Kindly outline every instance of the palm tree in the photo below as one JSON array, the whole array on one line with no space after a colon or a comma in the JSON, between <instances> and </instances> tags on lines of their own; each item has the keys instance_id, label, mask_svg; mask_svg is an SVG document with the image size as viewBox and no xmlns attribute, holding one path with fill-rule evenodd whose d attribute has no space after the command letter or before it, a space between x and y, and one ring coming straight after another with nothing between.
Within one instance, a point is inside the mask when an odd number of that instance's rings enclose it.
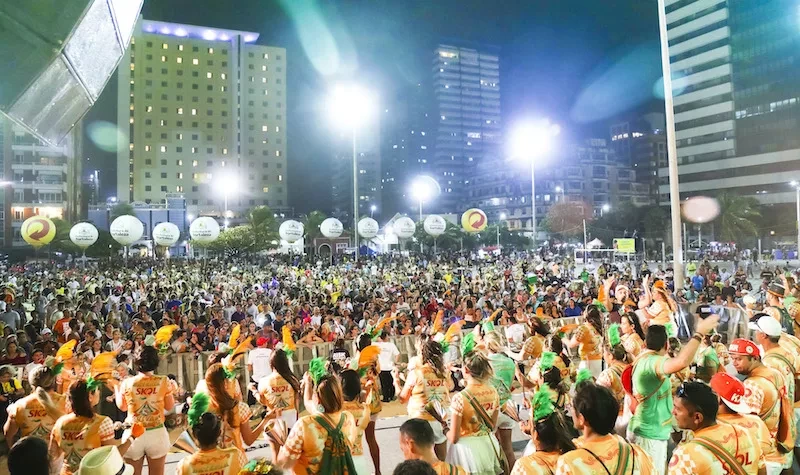
<instances>
[{"instance_id":1,"label":"palm tree","mask_svg":"<svg viewBox=\"0 0 800 475\"><path fill-rule=\"evenodd\" d=\"M303 221L304 229L308 242L311 242L313 239L321 236L320 226L323 221L327 219L327 215L322 211L316 210L308 213Z\"/></svg>"},{"instance_id":2,"label":"palm tree","mask_svg":"<svg viewBox=\"0 0 800 475\"><path fill-rule=\"evenodd\" d=\"M127 215L134 215L134 207L130 203L126 202L119 202L110 209L110 217L112 222L115 219L120 216Z\"/></svg>"},{"instance_id":3,"label":"palm tree","mask_svg":"<svg viewBox=\"0 0 800 475\"><path fill-rule=\"evenodd\" d=\"M726 192L722 192L716 197L720 207L720 212L718 218L714 221L719 231L719 236L722 241L740 242L746 238L754 237L757 233L757 229L754 220L761 216L760 212L758 208L759 204L757 200L751 197L745 197L732 194Z\"/></svg>"}]
</instances>

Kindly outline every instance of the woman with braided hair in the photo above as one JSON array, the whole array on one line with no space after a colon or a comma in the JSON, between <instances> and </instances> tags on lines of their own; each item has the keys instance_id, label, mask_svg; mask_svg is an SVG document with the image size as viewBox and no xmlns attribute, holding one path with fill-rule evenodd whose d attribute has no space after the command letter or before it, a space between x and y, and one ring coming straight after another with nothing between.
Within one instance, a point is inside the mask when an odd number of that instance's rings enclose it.
<instances>
[{"instance_id":1,"label":"woman with braided hair","mask_svg":"<svg viewBox=\"0 0 800 475\"><path fill-rule=\"evenodd\" d=\"M207 411L210 402L207 393L198 393L192 397L190 408L187 415L190 432L201 451L190 455L181 460L176 470L176 475L187 475L215 473L222 475L238 475L241 467L238 448L234 447L219 447L218 441L222 433L222 421L214 414Z\"/></svg>"},{"instance_id":2,"label":"woman with braided hair","mask_svg":"<svg viewBox=\"0 0 800 475\"><path fill-rule=\"evenodd\" d=\"M554 475L558 457L576 448L572 441L573 433L561 412L557 410L553 404L549 389L545 386L534 394L531 403L531 422L526 421L520 422L520 428L525 434L530 434L536 451L519 459L514 466L511 475Z\"/></svg>"},{"instance_id":3,"label":"woman with braided hair","mask_svg":"<svg viewBox=\"0 0 800 475\"><path fill-rule=\"evenodd\" d=\"M437 402L442 411L447 411L450 405L450 392L453 388L453 383L444 365L444 357L440 343L429 340L421 345L420 357L422 364L409 371L406 377L404 386L400 387L399 373L395 371L394 382L400 403L406 404L409 417L422 419L427 421L433 430L434 436L434 450L441 461L445 458L447 441L441 421L435 415ZM441 417L446 417L446 412L437 415Z\"/></svg>"},{"instance_id":4,"label":"woman with braided hair","mask_svg":"<svg viewBox=\"0 0 800 475\"><path fill-rule=\"evenodd\" d=\"M114 427L110 418L95 413L93 407L99 403L100 397L99 386L101 382L92 380L88 381L81 379L72 383L69 388L68 401L72 412L61 417L55 423L50 438L50 451L56 458L64 454L64 462L61 468L61 475L70 475L78 472L81 460L87 453L93 449L108 445L119 445L119 451L124 456L136 436L133 432L121 445L114 437Z\"/></svg>"}]
</instances>

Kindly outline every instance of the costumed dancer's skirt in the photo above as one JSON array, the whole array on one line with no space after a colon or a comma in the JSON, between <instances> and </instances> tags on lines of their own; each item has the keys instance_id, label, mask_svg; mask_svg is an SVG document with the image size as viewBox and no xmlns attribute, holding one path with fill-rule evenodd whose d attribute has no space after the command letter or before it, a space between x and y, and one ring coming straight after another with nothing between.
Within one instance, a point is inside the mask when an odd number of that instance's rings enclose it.
<instances>
[{"instance_id":1,"label":"costumed dancer's skirt","mask_svg":"<svg viewBox=\"0 0 800 475\"><path fill-rule=\"evenodd\" d=\"M460 438L457 443L449 446L446 458L447 463L464 468L470 475L496 475L503 472L500 462L495 454L502 454L499 444L493 433L486 435L482 435L468 436Z\"/></svg>"}]
</instances>

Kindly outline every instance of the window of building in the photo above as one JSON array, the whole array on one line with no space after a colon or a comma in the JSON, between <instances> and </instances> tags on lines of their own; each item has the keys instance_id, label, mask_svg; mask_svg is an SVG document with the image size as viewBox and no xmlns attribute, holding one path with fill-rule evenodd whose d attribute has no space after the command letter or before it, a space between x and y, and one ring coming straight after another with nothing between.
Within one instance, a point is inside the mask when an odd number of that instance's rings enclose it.
<instances>
[{"instance_id":1,"label":"window of building","mask_svg":"<svg viewBox=\"0 0 800 475\"><path fill-rule=\"evenodd\" d=\"M146 42L146 46L149 48L153 46L153 43L151 41L147 41L149 42Z\"/></svg>"},{"instance_id":2,"label":"window of building","mask_svg":"<svg viewBox=\"0 0 800 475\"><path fill-rule=\"evenodd\" d=\"M144 148L146 152L149 152L151 150L151 146L146 144Z\"/></svg>"},{"instance_id":3,"label":"window of building","mask_svg":"<svg viewBox=\"0 0 800 475\"><path fill-rule=\"evenodd\" d=\"M199 191L199 187L197 186L192 186L191 188L192 192L197 192Z\"/></svg>"},{"instance_id":4,"label":"window of building","mask_svg":"<svg viewBox=\"0 0 800 475\"><path fill-rule=\"evenodd\" d=\"M184 47L184 45L180 44L179 46L178 44L178 49L179 51L183 51Z\"/></svg>"},{"instance_id":5,"label":"window of building","mask_svg":"<svg viewBox=\"0 0 800 475\"><path fill-rule=\"evenodd\" d=\"M193 58L192 60L192 64L195 65L199 65L199 60L197 58Z\"/></svg>"},{"instance_id":6,"label":"window of building","mask_svg":"<svg viewBox=\"0 0 800 475\"><path fill-rule=\"evenodd\" d=\"M193 160L192 162L192 166L195 167L199 166L198 165L198 161L197 160Z\"/></svg>"},{"instance_id":7,"label":"window of building","mask_svg":"<svg viewBox=\"0 0 800 475\"><path fill-rule=\"evenodd\" d=\"M197 109L193 109L195 108L191 109L191 115L196 116L197 114Z\"/></svg>"},{"instance_id":8,"label":"window of building","mask_svg":"<svg viewBox=\"0 0 800 475\"><path fill-rule=\"evenodd\" d=\"M213 148L208 147L206 153L208 154L212 154L213 152Z\"/></svg>"},{"instance_id":9,"label":"window of building","mask_svg":"<svg viewBox=\"0 0 800 475\"><path fill-rule=\"evenodd\" d=\"M192 71L192 77L198 78L199 76L199 72L197 71Z\"/></svg>"},{"instance_id":10,"label":"window of building","mask_svg":"<svg viewBox=\"0 0 800 475\"><path fill-rule=\"evenodd\" d=\"M166 140L167 139L167 135L166 133L162 133L161 132L160 137L162 140Z\"/></svg>"},{"instance_id":11,"label":"window of building","mask_svg":"<svg viewBox=\"0 0 800 475\"><path fill-rule=\"evenodd\" d=\"M178 172L177 174L176 172L176 178L179 179L183 179L183 174L182 172Z\"/></svg>"},{"instance_id":12,"label":"window of building","mask_svg":"<svg viewBox=\"0 0 800 475\"><path fill-rule=\"evenodd\" d=\"M183 150L182 147L176 147L176 152L178 153L182 153Z\"/></svg>"},{"instance_id":13,"label":"window of building","mask_svg":"<svg viewBox=\"0 0 800 475\"><path fill-rule=\"evenodd\" d=\"M228 153L228 149L227 148L223 148L222 150L222 154L225 155L229 154Z\"/></svg>"},{"instance_id":14,"label":"window of building","mask_svg":"<svg viewBox=\"0 0 800 475\"><path fill-rule=\"evenodd\" d=\"M281 152L280 150L276 150L276 154L275 152L276 157L280 157L281 156Z\"/></svg>"},{"instance_id":15,"label":"window of building","mask_svg":"<svg viewBox=\"0 0 800 475\"><path fill-rule=\"evenodd\" d=\"M160 119L160 126L165 126L167 125L167 121L162 119L161 121Z\"/></svg>"},{"instance_id":16,"label":"window of building","mask_svg":"<svg viewBox=\"0 0 800 475\"><path fill-rule=\"evenodd\" d=\"M145 187L145 191L150 192L148 191L152 191L152 187L150 185L146 185Z\"/></svg>"},{"instance_id":17,"label":"window of building","mask_svg":"<svg viewBox=\"0 0 800 475\"><path fill-rule=\"evenodd\" d=\"M183 60L182 62L182 57L178 57L177 56L176 61L178 64L182 64Z\"/></svg>"},{"instance_id":18,"label":"window of building","mask_svg":"<svg viewBox=\"0 0 800 475\"><path fill-rule=\"evenodd\" d=\"M207 72L206 77L208 78L206 79L210 79L212 78L212 74L211 72Z\"/></svg>"},{"instance_id":19,"label":"window of building","mask_svg":"<svg viewBox=\"0 0 800 475\"><path fill-rule=\"evenodd\" d=\"M197 152L197 147L192 147L191 149L191 153L194 154L198 153Z\"/></svg>"},{"instance_id":20,"label":"window of building","mask_svg":"<svg viewBox=\"0 0 800 475\"><path fill-rule=\"evenodd\" d=\"M145 172L145 178L151 178L151 172Z\"/></svg>"},{"instance_id":21,"label":"window of building","mask_svg":"<svg viewBox=\"0 0 800 475\"><path fill-rule=\"evenodd\" d=\"M166 185L162 185L161 187L161 191L163 192L167 192L167 187Z\"/></svg>"},{"instance_id":22,"label":"window of building","mask_svg":"<svg viewBox=\"0 0 800 475\"><path fill-rule=\"evenodd\" d=\"M212 48L208 48L208 52L209 54L213 54L214 53L214 49Z\"/></svg>"},{"instance_id":23,"label":"window of building","mask_svg":"<svg viewBox=\"0 0 800 475\"><path fill-rule=\"evenodd\" d=\"M162 159L161 161L160 159L160 162L162 166L166 166L167 165L167 161L166 159Z\"/></svg>"}]
</instances>

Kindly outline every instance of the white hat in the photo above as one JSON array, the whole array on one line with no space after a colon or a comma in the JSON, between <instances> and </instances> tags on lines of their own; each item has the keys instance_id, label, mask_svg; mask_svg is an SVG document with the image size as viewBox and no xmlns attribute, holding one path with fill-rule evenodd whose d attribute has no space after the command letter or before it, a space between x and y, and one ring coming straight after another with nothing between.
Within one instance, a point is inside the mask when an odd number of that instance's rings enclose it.
<instances>
[{"instance_id":1,"label":"white hat","mask_svg":"<svg viewBox=\"0 0 800 475\"><path fill-rule=\"evenodd\" d=\"M748 323L748 329L761 332L771 337L777 337L782 335L782 329L780 323L769 315L765 315L760 317L757 321Z\"/></svg>"},{"instance_id":2,"label":"white hat","mask_svg":"<svg viewBox=\"0 0 800 475\"><path fill-rule=\"evenodd\" d=\"M85 455L80 463L78 475L130 475L135 472L132 466L124 463L122 456L116 446L110 446L105 446L92 450Z\"/></svg>"}]
</instances>

